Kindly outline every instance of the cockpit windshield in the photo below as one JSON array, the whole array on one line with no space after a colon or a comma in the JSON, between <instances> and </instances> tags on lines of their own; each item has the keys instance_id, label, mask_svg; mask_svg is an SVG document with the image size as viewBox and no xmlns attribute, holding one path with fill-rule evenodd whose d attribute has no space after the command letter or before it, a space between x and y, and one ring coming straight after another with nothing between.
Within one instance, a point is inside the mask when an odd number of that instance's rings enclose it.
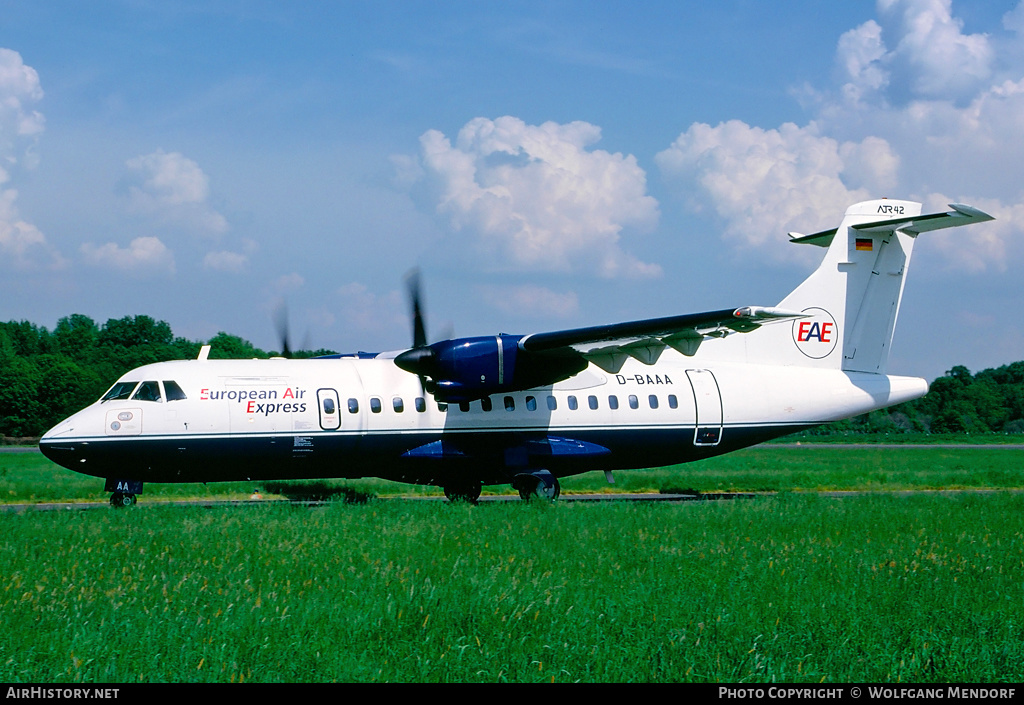
<instances>
[{"instance_id":1,"label":"cockpit windshield","mask_svg":"<svg viewBox=\"0 0 1024 705\"><path fill-rule=\"evenodd\" d=\"M187 399L186 395L179 385L174 381L163 380L163 385L165 390L167 401L174 401Z\"/></svg>"},{"instance_id":2,"label":"cockpit windshield","mask_svg":"<svg viewBox=\"0 0 1024 705\"><path fill-rule=\"evenodd\" d=\"M138 388L132 398L134 400L140 401L159 402L163 401L159 386L156 381L144 381Z\"/></svg>"},{"instance_id":3,"label":"cockpit windshield","mask_svg":"<svg viewBox=\"0 0 1024 705\"><path fill-rule=\"evenodd\" d=\"M165 380L161 383L157 381L132 381L118 382L100 398L100 403L109 401L130 399L134 401L144 401L157 402L186 400L187 396L180 386L175 381Z\"/></svg>"},{"instance_id":4,"label":"cockpit windshield","mask_svg":"<svg viewBox=\"0 0 1024 705\"><path fill-rule=\"evenodd\" d=\"M138 381L127 381L125 382L119 382L112 386L110 390L101 398L100 402L128 399L138 384Z\"/></svg>"}]
</instances>

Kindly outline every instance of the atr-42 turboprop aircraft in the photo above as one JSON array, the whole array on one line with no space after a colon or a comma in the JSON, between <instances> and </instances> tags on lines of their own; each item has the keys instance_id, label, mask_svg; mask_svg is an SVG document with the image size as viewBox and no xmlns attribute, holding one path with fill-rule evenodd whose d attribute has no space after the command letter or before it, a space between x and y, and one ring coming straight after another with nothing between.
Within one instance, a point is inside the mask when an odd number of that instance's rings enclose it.
<instances>
[{"instance_id":1,"label":"atr-42 turboprop aircraft","mask_svg":"<svg viewBox=\"0 0 1024 705\"><path fill-rule=\"evenodd\" d=\"M991 216L969 206L953 204L948 212L922 215L920 203L882 199L850 206L839 228L804 236L790 234L792 241L827 248L821 266L775 307L750 306L548 333L460 338L427 344L417 285L411 285L415 346L405 351L303 359L209 360L207 346L196 360L155 363L128 372L98 401L55 426L39 442L44 455L66 468L105 479L113 505L131 505L145 482L172 482L373 477L442 487L449 498L477 499L482 485L511 484L525 498L559 496L559 478L594 470L613 470L671 465L726 453L799 430L918 398L929 390L924 379L886 375L887 362L912 247L921 232L992 220Z\"/></svg>"}]
</instances>

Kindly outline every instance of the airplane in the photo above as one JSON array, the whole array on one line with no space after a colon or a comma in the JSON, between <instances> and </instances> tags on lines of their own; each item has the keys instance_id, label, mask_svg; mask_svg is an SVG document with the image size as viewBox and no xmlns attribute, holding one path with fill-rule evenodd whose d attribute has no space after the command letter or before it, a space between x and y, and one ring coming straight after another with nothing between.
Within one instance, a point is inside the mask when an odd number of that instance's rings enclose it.
<instances>
[{"instance_id":1,"label":"airplane","mask_svg":"<svg viewBox=\"0 0 1024 705\"><path fill-rule=\"evenodd\" d=\"M557 499L562 477L600 470L613 483L612 471L682 464L737 450L777 437L922 397L929 389L926 380L885 373L908 266L917 236L924 232L993 220L992 216L967 205L951 204L949 211L923 214L920 202L882 199L852 204L837 228L807 235L790 233L791 242L825 248L821 265L776 306L749 306L528 335L499 334L428 342L417 277L409 279L414 345L406 350L300 359L211 360L205 345L196 359L147 364L123 375L99 400L56 425L39 440L42 454L67 469L104 479L113 506L134 505L146 482L161 483L375 477L442 488L449 499L476 502L483 486L509 484L525 499Z\"/></svg>"}]
</instances>

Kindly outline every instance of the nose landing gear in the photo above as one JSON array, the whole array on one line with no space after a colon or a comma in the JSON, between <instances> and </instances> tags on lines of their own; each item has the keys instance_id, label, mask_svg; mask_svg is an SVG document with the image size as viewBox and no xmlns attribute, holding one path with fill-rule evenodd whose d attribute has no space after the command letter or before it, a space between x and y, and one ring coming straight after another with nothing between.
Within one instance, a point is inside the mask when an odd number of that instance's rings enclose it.
<instances>
[{"instance_id":1,"label":"nose landing gear","mask_svg":"<svg viewBox=\"0 0 1024 705\"><path fill-rule=\"evenodd\" d=\"M135 494L127 494L118 492L114 492L111 496L110 501L111 506L119 508L123 508L133 506L138 502Z\"/></svg>"},{"instance_id":2,"label":"nose landing gear","mask_svg":"<svg viewBox=\"0 0 1024 705\"><path fill-rule=\"evenodd\" d=\"M106 480L105 487L105 491L112 492L110 499L111 506L121 508L133 506L137 503L137 495L141 494L143 490L143 481L116 479L112 478Z\"/></svg>"}]
</instances>

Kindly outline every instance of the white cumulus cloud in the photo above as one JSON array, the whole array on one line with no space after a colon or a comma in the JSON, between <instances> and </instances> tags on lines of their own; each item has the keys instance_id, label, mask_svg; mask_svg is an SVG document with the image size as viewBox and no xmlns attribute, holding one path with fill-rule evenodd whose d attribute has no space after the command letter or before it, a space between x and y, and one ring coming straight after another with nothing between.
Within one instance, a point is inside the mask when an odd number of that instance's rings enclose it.
<instances>
[{"instance_id":1,"label":"white cumulus cloud","mask_svg":"<svg viewBox=\"0 0 1024 705\"><path fill-rule=\"evenodd\" d=\"M402 295L397 289L383 294L376 294L365 285L359 282L353 282L337 288L335 299L331 307L339 318L346 333L390 333L397 330L407 330L409 326L407 307Z\"/></svg>"},{"instance_id":2,"label":"white cumulus cloud","mask_svg":"<svg viewBox=\"0 0 1024 705\"><path fill-rule=\"evenodd\" d=\"M692 205L718 214L728 239L738 247L780 251L784 230L806 231L834 226L847 206L860 199L886 196L919 200L941 210L948 202L985 203L993 215L1015 213L1024 195L1024 142L1018 138L1024 126L1024 53L1019 49L1021 35L1008 42L1005 33L1024 31L1022 5L1003 18L1004 36L966 32L951 0L878 0L876 17L844 33L837 42L835 84L798 90L812 116L806 124L765 128L734 121L715 126L693 124L656 158L665 176ZM976 226L969 237L978 239L969 258L948 249L951 264L975 271L1000 267L1020 249L1011 245L1024 234L1018 222Z\"/></svg>"},{"instance_id":3,"label":"white cumulus cloud","mask_svg":"<svg viewBox=\"0 0 1024 705\"><path fill-rule=\"evenodd\" d=\"M31 107L44 97L38 74L32 67L26 65L18 52L0 47L0 148L5 152L4 159L10 159L12 155L7 153L16 148L16 139L37 135L43 131L45 122L43 115Z\"/></svg>"},{"instance_id":4,"label":"white cumulus cloud","mask_svg":"<svg viewBox=\"0 0 1024 705\"><path fill-rule=\"evenodd\" d=\"M152 153L135 157L125 162L135 181L128 188L131 204L140 211L155 214L165 221L174 222L212 234L221 234L228 229L227 219L209 204L209 179L196 162L177 152L166 152L158 150Z\"/></svg>"},{"instance_id":5,"label":"white cumulus cloud","mask_svg":"<svg viewBox=\"0 0 1024 705\"><path fill-rule=\"evenodd\" d=\"M952 0L879 0L878 7L884 28L895 37L891 47L873 63L887 66L891 76L889 84L893 93L903 93L906 98L955 100L975 94L977 90L985 88L994 68L994 49L986 34L964 34L962 21L952 15Z\"/></svg>"},{"instance_id":6,"label":"white cumulus cloud","mask_svg":"<svg viewBox=\"0 0 1024 705\"><path fill-rule=\"evenodd\" d=\"M646 175L632 155L616 154L589 148L600 139L600 128L585 122L528 124L517 118L508 116L495 119L477 118L466 124L453 142L439 131L431 130L422 135L419 160L396 159L402 180L426 185L432 209L461 237L459 245L468 244L489 268L504 269L593 272L603 277L659 275L659 265L642 262L622 248L623 234L650 229L659 221L658 202L646 193Z\"/></svg>"},{"instance_id":7,"label":"white cumulus cloud","mask_svg":"<svg viewBox=\"0 0 1024 705\"><path fill-rule=\"evenodd\" d=\"M237 273L243 271L247 268L249 261L248 255L242 253L227 251L214 251L206 254L203 260L204 267L212 270Z\"/></svg>"},{"instance_id":8,"label":"white cumulus cloud","mask_svg":"<svg viewBox=\"0 0 1024 705\"><path fill-rule=\"evenodd\" d=\"M148 276L155 273L172 275L176 269L173 254L157 237L147 236L133 239L126 248L112 242L101 245L86 243L81 246L80 250L84 260L90 265L119 270L135 276Z\"/></svg>"},{"instance_id":9,"label":"white cumulus cloud","mask_svg":"<svg viewBox=\"0 0 1024 705\"><path fill-rule=\"evenodd\" d=\"M239 252L229 250L211 251L204 256L203 263L204 267L211 270L235 273L243 272L248 268L250 261L250 255L258 249L257 242L245 238L241 243L243 251Z\"/></svg>"},{"instance_id":10,"label":"white cumulus cloud","mask_svg":"<svg viewBox=\"0 0 1024 705\"><path fill-rule=\"evenodd\" d=\"M656 156L657 163L669 180L680 180L694 210L709 208L725 223L724 236L739 248L762 247L781 257L790 255L784 235L787 231L807 232L821 229L844 212L851 203L870 198L877 188L892 186L899 161L885 141L870 137L859 143L839 141L819 134L814 124L801 128L791 123L767 130L734 120L713 127L702 123L694 124L667 149Z\"/></svg>"},{"instance_id":11,"label":"white cumulus cloud","mask_svg":"<svg viewBox=\"0 0 1024 705\"><path fill-rule=\"evenodd\" d=\"M568 319L579 312L579 300L577 294L571 291L562 293L554 291L546 287L533 285L518 285L520 286L485 287L481 290L485 299L500 311L510 316L531 317L547 317Z\"/></svg>"},{"instance_id":12,"label":"white cumulus cloud","mask_svg":"<svg viewBox=\"0 0 1024 705\"><path fill-rule=\"evenodd\" d=\"M24 219L19 213L15 203L18 193L16 186L19 168L33 168L36 160L33 150L39 135L43 132L45 121L41 113L32 107L44 97L37 72L24 63L19 53L0 47L0 259L2 266L22 270L55 269L65 266L67 262L50 243L38 227Z\"/></svg>"}]
</instances>

